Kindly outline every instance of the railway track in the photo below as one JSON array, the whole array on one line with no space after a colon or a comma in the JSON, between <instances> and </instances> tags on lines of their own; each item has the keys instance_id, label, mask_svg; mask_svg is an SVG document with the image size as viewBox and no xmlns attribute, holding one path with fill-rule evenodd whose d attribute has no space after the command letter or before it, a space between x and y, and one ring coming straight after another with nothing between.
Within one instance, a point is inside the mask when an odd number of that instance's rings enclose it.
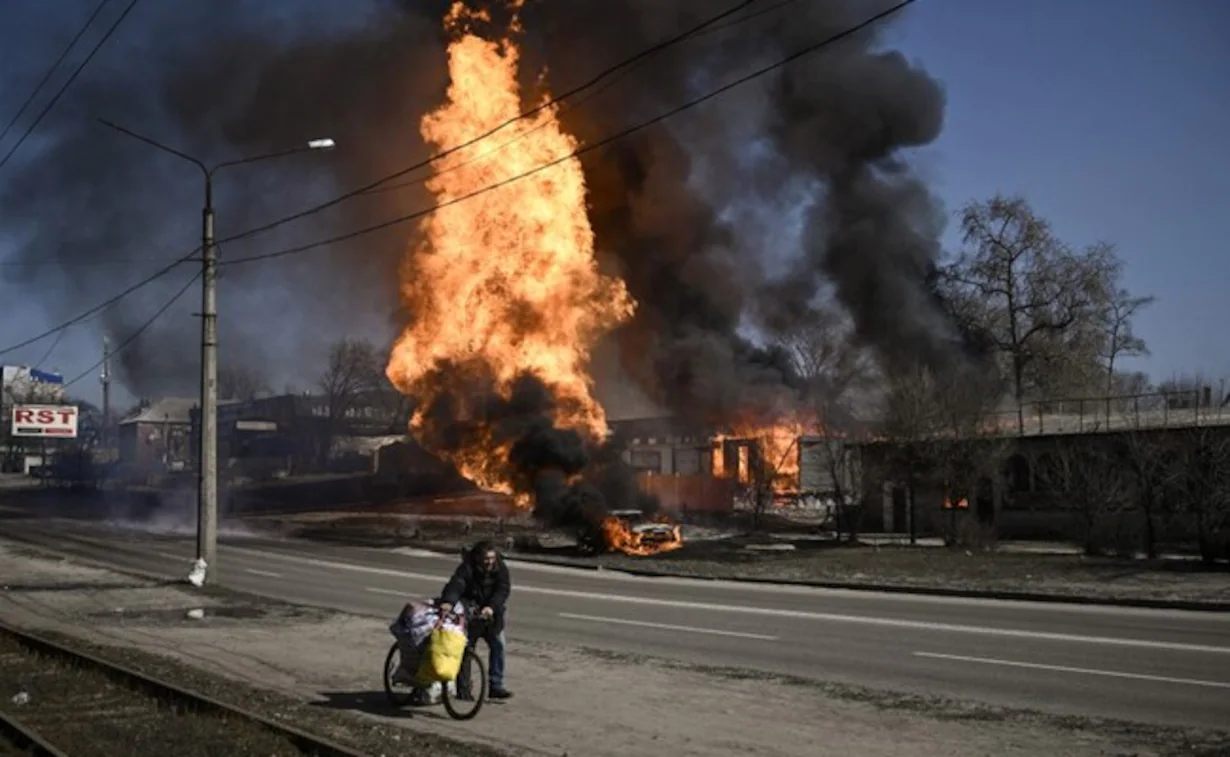
<instances>
[{"instance_id":1,"label":"railway track","mask_svg":"<svg viewBox=\"0 0 1230 757\"><path fill-rule=\"evenodd\" d=\"M192 757L223 754L236 757L369 757L362 753L178 685L169 683L0 622L0 686L0 752L0 757L117 757L130 754Z\"/></svg>"}]
</instances>

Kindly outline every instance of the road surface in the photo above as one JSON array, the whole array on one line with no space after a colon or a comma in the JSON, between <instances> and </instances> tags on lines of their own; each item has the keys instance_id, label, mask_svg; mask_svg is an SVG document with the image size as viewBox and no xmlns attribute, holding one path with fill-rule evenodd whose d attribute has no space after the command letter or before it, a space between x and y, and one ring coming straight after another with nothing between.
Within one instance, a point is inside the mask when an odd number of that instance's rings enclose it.
<instances>
[{"instance_id":1,"label":"road surface","mask_svg":"<svg viewBox=\"0 0 1230 757\"><path fill-rule=\"evenodd\" d=\"M740 668L1075 715L1099 716L1170 725L1224 728L1230 721L1230 614L1183 612L929 597L630 576L610 571L592 572L512 561L513 598L510 604L510 644L522 639L673 659L707 666ZM270 539L222 539L217 577L223 585L282 600L391 619L406 598L436 595L455 565L453 558L407 550L382 550ZM118 568L177 578L186 576L195 549L191 538L109 530L77 520L0 521L0 533Z\"/></svg>"}]
</instances>

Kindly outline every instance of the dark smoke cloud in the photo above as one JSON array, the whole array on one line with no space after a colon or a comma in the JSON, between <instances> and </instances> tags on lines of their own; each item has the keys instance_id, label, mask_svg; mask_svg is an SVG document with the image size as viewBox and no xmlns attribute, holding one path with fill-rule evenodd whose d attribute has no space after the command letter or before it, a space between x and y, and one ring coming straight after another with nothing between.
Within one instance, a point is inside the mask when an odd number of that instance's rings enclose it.
<instances>
[{"instance_id":1,"label":"dark smoke cloud","mask_svg":"<svg viewBox=\"0 0 1230 757\"><path fill-rule=\"evenodd\" d=\"M486 475L495 480L511 481L515 492L532 496L535 517L556 527L584 527L598 524L600 515L610 509L629 508L656 511L657 501L639 492L633 470L619 457L619 441L592 446L573 430L556 428L551 420L560 402L539 378L526 373L515 380L507 397L499 393L483 366L441 364L425 381L445 388L424 409L417 439L428 449L454 457L463 456L465 450L484 450L495 446L508 449L507 457L491 457L480 460Z\"/></svg>"},{"instance_id":2,"label":"dark smoke cloud","mask_svg":"<svg viewBox=\"0 0 1230 757\"><path fill-rule=\"evenodd\" d=\"M626 371L662 405L706 426L730 417L732 406L760 406L769 412L794 398L797 383L781 356L751 345L740 331L741 326L784 329L804 316L827 283L853 318L858 338L888 364L952 362L958 336L927 287L938 257L943 218L938 202L904 162L902 151L931 143L941 132L945 100L941 85L898 53L879 49L876 29L837 44L681 116L668 125L646 130L584 161L594 203L591 216L608 263L626 279L640 306L635 321L617 335ZM564 122L584 139L597 139L858 23L890 4L878 1L832 0L793 4L735 25L722 21L716 29L657 56L592 102L563 113ZM662 3L651 0L577 0L531 5L527 22L555 88L649 45L718 11L708 0ZM799 250L769 249L775 225L783 224L802 187L811 198ZM727 210L751 203L778 208L768 225L733 223ZM788 258L785 275L772 273L769 257ZM600 36L574 32L587 27L603 30Z\"/></svg>"},{"instance_id":3,"label":"dark smoke cloud","mask_svg":"<svg viewBox=\"0 0 1230 757\"><path fill-rule=\"evenodd\" d=\"M147 3L137 8L0 176L0 233L22 242L8 258L11 262L63 259L66 265L5 268L11 291L29 292L51 321L66 320L196 246L200 238L201 177L193 167L96 124L104 117L211 163L284 149L321 135L333 136L340 147L336 151L226 169L216 178L217 235L223 237L298 210L426 156L417 134L417 117L438 98L444 84L442 34L437 20L444 3L420 3L414 15L392 0L305 0L288 5L248 0L216 0L207 4ZM391 275L413 229L401 227L344 246L274 263L226 269L220 283L221 345L224 361L258 371L271 386L311 386L322 367L328 342L342 335L386 341L399 303ZM195 290L116 359L116 379L134 395L186 394L197 390L199 296ZM412 188L382 193L219 250L223 260L320 239L427 205L431 199ZM133 332L193 273L187 269L111 307L95 325L118 342ZM29 46L24 81L14 76L12 92L27 91L75 28ZM138 260L129 265L97 265L97 260ZM72 20L84 19L89 10L83 1Z\"/></svg>"},{"instance_id":4,"label":"dark smoke cloud","mask_svg":"<svg viewBox=\"0 0 1230 757\"><path fill-rule=\"evenodd\" d=\"M656 402L689 422L714 426L751 406L766 413L796 400L799 384L784 356L746 338L748 326L787 331L828 288L855 321L858 337L887 363L950 360L955 333L930 287L943 220L937 201L906 164L903 151L931 143L942 127L945 97L940 84L895 52L882 50L872 29L584 159L602 266L624 278L639 304L635 319L606 344L628 376ZM30 236L19 258L151 257L196 241L199 201L191 170L91 124L103 115L213 160L277 149L326 133L339 141L335 153L242 169L219 181L219 235L258 224L427 157L418 130L420 117L442 100L446 79L442 16L449 2L303 0L286 6L253 0L216 0L194 10L175 4L142 5L107 54L76 85L40 134L49 144L37 161L9 166L0 189L3 231ZM414 229L401 226L330 251L227 271L222 292L224 350L234 360L267 366L274 385L318 374L324 345L336 333L370 337L402 319L392 275ZM597 140L849 26L888 6L886 0L825 0L794 4L703 35L657 55L560 116L582 143ZM716 12L714 0L528 0L523 74L528 105L541 95L543 83L558 92ZM538 492L560 521L600 500L626 502L635 496L620 468L544 421L552 397L527 379L509 401L485 403L501 434L516 441L511 465L522 490ZM195 389L196 321L182 312L157 328L125 358L124 378L135 393ZM432 203L420 185L372 194L271 234L224 247L223 258L273 249L381 221ZM49 314L63 316L132 280L133 269L42 268L28 276ZM144 318L170 290L163 287L113 308L104 321L121 334ZM461 444L456 395L433 406L429 446ZM783 247L781 228L793 218L800 197L808 202L797 246ZM584 485L563 483L584 470Z\"/></svg>"}]
</instances>

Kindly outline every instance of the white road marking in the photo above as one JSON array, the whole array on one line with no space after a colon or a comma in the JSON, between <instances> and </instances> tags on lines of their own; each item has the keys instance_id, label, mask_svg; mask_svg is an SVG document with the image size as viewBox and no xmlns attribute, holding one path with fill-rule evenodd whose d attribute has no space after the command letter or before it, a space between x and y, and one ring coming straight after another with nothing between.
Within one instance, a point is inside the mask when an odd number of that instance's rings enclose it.
<instances>
[{"instance_id":1,"label":"white road marking","mask_svg":"<svg viewBox=\"0 0 1230 757\"><path fill-rule=\"evenodd\" d=\"M1088 675L1197 686L1230 689L1230 682L1213 681L1160 676L1047 664L1016 661L915 651L914 656L952 661L1043 670Z\"/></svg>"},{"instance_id":2,"label":"white road marking","mask_svg":"<svg viewBox=\"0 0 1230 757\"><path fill-rule=\"evenodd\" d=\"M1230 647L1137 639L1081 635L889 618L687 601L560 589L518 584L514 587L517 593L564 597L575 599L706 611L761 615L769 617L783 617L826 622L840 622L948 633L963 633L987 636L1166 650L1171 651L1217 654L1230 654ZM398 578L404 580L430 581L441 585L448 580L448 576L403 571L266 552L258 552L264 560L273 557L290 562L322 568ZM404 592L392 592L404 597Z\"/></svg>"},{"instance_id":3,"label":"white road marking","mask_svg":"<svg viewBox=\"0 0 1230 757\"><path fill-rule=\"evenodd\" d=\"M245 568L244 572L254 575L280 579L284 577L282 574L274 572L255 569Z\"/></svg>"},{"instance_id":4,"label":"white road marking","mask_svg":"<svg viewBox=\"0 0 1230 757\"><path fill-rule=\"evenodd\" d=\"M559 617L563 618L609 624L618 624L665 630L723 636L757 640L776 641L780 637L768 635L720 630L669 624L568 613L558 613Z\"/></svg>"},{"instance_id":5,"label":"white road marking","mask_svg":"<svg viewBox=\"0 0 1230 757\"><path fill-rule=\"evenodd\" d=\"M832 589L784 584L752 583L716 579L712 580L681 577L637 576L614 569L608 570L582 571L574 567L549 565L522 561L509 557L509 564L517 567L562 574L581 575L593 580L617 582L629 587L638 585L677 586L703 590L724 589L778 596L789 595L814 598L833 597L879 601L903 601L912 604L926 604L954 606L1008 606L1020 610L1035 609L1043 613L1073 615L1102 615L1147 617L1153 619L1168 617L1183 620L1197 619L1230 625L1230 613L1207 611L1175 610L1104 605L1087 605L1019 600L999 600L971 597L954 597L844 589ZM115 549L115 543L94 540L75 532L72 538L108 549ZM146 551L141 554L153 554L177 561L192 560L189 556ZM222 549L242 551L246 548L226 544ZM434 555L443 561L453 562L455 558L445 555ZM386 553L395 550L371 550L375 552ZM280 553L259 552L263 555Z\"/></svg>"}]
</instances>

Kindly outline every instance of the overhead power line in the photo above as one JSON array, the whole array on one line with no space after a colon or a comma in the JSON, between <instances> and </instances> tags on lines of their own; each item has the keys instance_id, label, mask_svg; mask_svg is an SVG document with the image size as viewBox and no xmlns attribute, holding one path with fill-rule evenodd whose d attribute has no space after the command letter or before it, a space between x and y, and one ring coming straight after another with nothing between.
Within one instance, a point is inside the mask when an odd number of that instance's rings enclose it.
<instances>
[{"instance_id":1,"label":"overhead power line","mask_svg":"<svg viewBox=\"0 0 1230 757\"><path fill-rule=\"evenodd\" d=\"M438 170L435 174L426 175L394 184L387 184L366 191L362 194L374 194L394 191L423 184L430 178L451 172L488 158L545 127L548 122L543 122L480 154ZM801 0L780 0L778 2L721 24L693 33L688 41L693 41L720 31L726 30L794 4ZM616 76L583 97L563 105L557 112L561 115L572 111L597 97L635 72L638 67L645 64L647 60L643 59L636 64L627 67Z\"/></svg>"},{"instance_id":2,"label":"overhead power line","mask_svg":"<svg viewBox=\"0 0 1230 757\"><path fill-rule=\"evenodd\" d=\"M148 319L103 358L64 384L66 388L90 376L103 365L106 360L121 352L128 347L147 330L173 306L200 278L203 273L197 272L167 301Z\"/></svg>"},{"instance_id":3,"label":"overhead power line","mask_svg":"<svg viewBox=\"0 0 1230 757\"><path fill-rule=\"evenodd\" d=\"M0 261L0 268L54 267L77 268L121 266L130 266L140 264L146 264L160 262L151 258L136 259L110 258L94 260L80 260L48 259L44 258L34 260Z\"/></svg>"},{"instance_id":4,"label":"overhead power line","mask_svg":"<svg viewBox=\"0 0 1230 757\"><path fill-rule=\"evenodd\" d=\"M127 6L86 57L77 67L46 105L9 151L0 161L0 169L5 165L33 132L70 86L104 45L111 37L137 4L140 0L131 0Z\"/></svg>"},{"instance_id":5,"label":"overhead power line","mask_svg":"<svg viewBox=\"0 0 1230 757\"><path fill-rule=\"evenodd\" d=\"M670 38L656 44L601 71L585 82L509 119L487 131L469 140L445 149L424 160L302 211L218 240L222 244L247 238L315 214L353 198L363 195L380 186L414 171L425 167L490 137L511 125L552 107L572 96L592 87L615 73L680 42L725 19L763 0L742 0L735 5Z\"/></svg>"},{"instance_id":6,"label":"overhead power line","mask_svg":"<svg viewBox=\"0 0 1230 757\"><path fill-rule=\"evenodd\" d=\"M916 0L905 0L859 24L832 36L658 116L583 147L569 154L518 175L432 207L378 224L320 241L272 252L219 262L221 266L285 257L345 241L426 216L438 210L523 179L570 159L592 151L663 121L829 45L848 37L901 10ZM0 350L1 356L23 348L85 320L171 272L177 266L190 259L199 251L199 247L114 296L72 319L40 334ZM699 30L747 6L756 0L747 1L693 29ZM412 167L355 191L360 193L410 171ZM260 232L264 228L251 230L235 237L219 240L218 244ZM689 32L660 44L656 49L660 49L687 36ZM305 212L268 226L270 228L309 213ZM609 72L635 62L630 59ZM466 145L458 145L452 151L463 149ZM415 167L429 165L430 160Z\"/></svg>"},{"instance_id":7,"label":"overhead power line","mask_svg":"<svg viewBox=\"0 0 1230 757\"><path fill-rule=\"evenodd\" d=\"M352 239L429 215L440 210L527 178L566 161L584 155L671 118L819 50L853 35L912 4L917 0L904 0L854 26L826 38L659 115L608 136L534 168L425 209L334 237L272 252L241 257L221 262L222 266L235 265L290 256Z\"/></svg>"},{"instance_id":8,"label":"overhead power line","mask_svg":"<svg viewBox=\"0 0 1230 757\"><path fill-rule=\"evenodd\" d=\"M67 333L67 329L56 332L56 337L43 355L34 365L35 368L42 369L47 360L48 360L62 340L65 333Z\"/></svg>"},{"instance_id":9,"label":"overhead power line","mask_svg":"<svg viewBox=\"0 0 1230 757\"><path fill-rule=\"evenodd\" d=\"M800 0L783 0L717 26L713 25L764 0L742 0L739 4L703 21L690 29L640 52L635 55L601 71L586 82L560 95L497 126L488 132L437 154L431 158L411 166L321 204L292 215L220 240L219 244L246 238L317 213L353 197L376 192L390 191L421 183L417 180L387 187L382 185L475 144L514 123L537 113L594 86L616 73L623 72L621 76L614 78L596 91L567 106L566 110L574 109L605 91L631 73L634 67L652 55L689 38L732 27L792 4ZM41 259L24 261L0 261L0 268L16 268L54 266L75 268L129 265L143 261L118 259L70 261ZM538 126L513 138L478 156L449 167L445 171L451 171L494 154L542 127Z\"/></svg>"},{"instance_id":10,"label":"overhead power line","mask_svg":"<svg viewBox=\"0 0 1230 757\"><path fill-rule=\"evenodd\" d=\"M193 257L199 249L199 248L158 270L105 301L93 307L81 314L59 325L23 341L0 350L0 356L16 351L39 341L54 334L86 320L95 314L118 302L131 294L168 274L182 263Z\"/></svg>"},{"instance_id":11,"label":"overhead power line","mask_svg":"<svg viewBox=\"0 0 1230 757\"><path fill-rule=\"evenodd\" d=\"M110 0L102 0L41 79L13 117L0 134L0 144L5 138L55 72L63 62L71 50L75 46Z\"/></svg>"}]
</instances>

